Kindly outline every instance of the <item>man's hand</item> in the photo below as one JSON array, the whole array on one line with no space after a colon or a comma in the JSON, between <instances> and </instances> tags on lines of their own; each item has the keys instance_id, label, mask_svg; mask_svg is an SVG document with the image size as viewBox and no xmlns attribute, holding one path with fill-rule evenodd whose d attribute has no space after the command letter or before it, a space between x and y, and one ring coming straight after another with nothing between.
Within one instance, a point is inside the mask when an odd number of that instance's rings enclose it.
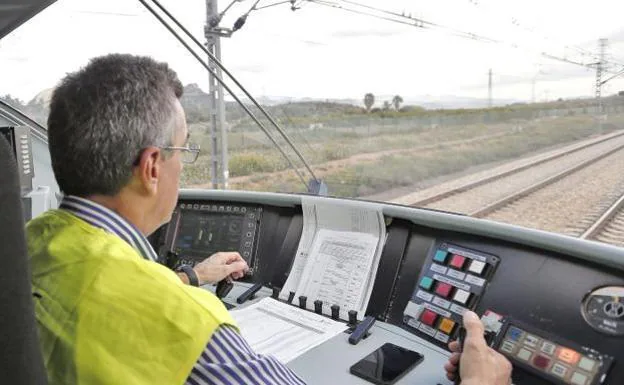
<instances>
[{"instance_id":1,"label":"man's hand","mask_svg":"<svg viewBox=\"0 0 624 385\"><path fill-rule=\"evenodd\" d=\"M447 373L447 378L452 381L456 379L458 362L460 369L461 385L511 385L511 377L512 365L504 356L487 346L486 342L483 336L484 332L484 327L476 314L470 311L466 311L463 316L464 326L467 333L462 354L459 353L460 347L458 342L454 341L449 344L449 348L453 353L444 367Z\"/></svg>"},{"instance_id":2,"label":"man's hand","mask_svg":"<svg viewBox=\"0 0 624 385\"><path fill-rule=\"evenodd\" d=\"M201 285L212 283L216 283L228 277L235 279L242 278L249 269L248 265L243 259L238 252L220 252L213 255L201 262L195 265L193 268L198 276Z\"/></svg>"}]
</instances>

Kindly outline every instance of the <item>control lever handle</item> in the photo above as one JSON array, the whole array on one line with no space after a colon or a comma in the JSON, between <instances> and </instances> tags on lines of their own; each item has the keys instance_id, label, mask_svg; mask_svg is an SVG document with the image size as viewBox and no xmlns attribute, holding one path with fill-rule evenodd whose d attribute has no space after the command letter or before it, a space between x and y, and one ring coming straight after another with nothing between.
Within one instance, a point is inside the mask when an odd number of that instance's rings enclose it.
<instances>
[{"instance_id":1,"label":"control lever handle","mask_svg":"<svg viewBox=\"0 0 624 385\"><path fill-rule=\"evenodd\" d=\"M222 298L228 295L228 294L234 286L230 278L228 277L218 282L215 292L215 293L218 298Z\"/></svg>"},{"instance_id":2,"label":"control lever handle","mask_svg":"<svg viewBox=\"0 0 624 385\"><path fill-rule=\"evenodd\" d=\"M242 294L236 300L238 304L241 304L254 297L255 294L263 287L263 283L257 283L255 284L249 288Z\"/></svg>"}]
</instances>

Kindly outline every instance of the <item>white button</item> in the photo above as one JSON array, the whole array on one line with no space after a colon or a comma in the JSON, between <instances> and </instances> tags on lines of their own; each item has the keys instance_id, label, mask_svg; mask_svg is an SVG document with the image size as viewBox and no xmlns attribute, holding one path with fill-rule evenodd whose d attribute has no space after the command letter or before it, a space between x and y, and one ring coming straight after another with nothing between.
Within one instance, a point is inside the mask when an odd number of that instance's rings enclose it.
<instances>
[{"instance_id":1,"label":"white button","mask_svg":"<svg viewBox=\"0 0 624 385\"><path fill-rule=\"evenodd\" d=\"M572 384L577 385L585 385L587 382L587 376L578 372L575 372L572 376L570 380Z\"/></svg>"},{"instance_id":2,"label":"white button","mask_svg":"<svg viewBox=\"0 0 624 385\"><path fill-rule=\"evenodd\" d=\"M414 303L416 302L409 301L404 311L404 314L411 317L415 319L418 319L423 311L424 310L424 306Z\"/></svg>"},{"instance_id":3,"label":"white button","mask_svg":"<svg viewBox=\"0 0 624 385\"><path fill-rule=\"evenodd\" d=\"M536 347L539 340L536 336L532 335L528 334L530 335L527 335L524 341L524 344L530 347Z\"/></svg>"},{"instance_id":4,"label":"white button","mask_svg":"<svg viewBox=\"0 0 624 385\"><path fill-rule=\"evenodd\" d=\"M520 359L523 360L528 361L530 358L532 354L532 352L531 351L526 349L527 348L524 348L520 349L516 356Z\"/></svg>"},{"instance_id":5,"label":"white button","mask_svg":"<svg viewBox=\"0 0 624 385\"><path fill-rule=\"evenodd\" d=\"M466 291L461 289L457 289L453 299L455 301L462 304L466 304L467 303L470 296L470 293Z\"/></svg>"},{"instance_id":6,"label":"white button","mask_svg":"<svg viewBox=\"0 0 624 385\"><path fill-rule=\"evenodd\" d=\"M501 350L504 352L511 354L515 348L515 344L512 342L506 339L501 347Z\"/></svg>"},{"instance_id":7,"label":"white button","mask_svg":"<svg viewBox=\"0 0 624 385\"><path fill-rule=\"evenodd\" d=\"M567 370L567 368L559 363L555 363L551 370L552 373L562 378L565 377Z\"/></svg>"},{"instance_id":8,"label":"white button","mask_svg":"<svg viewBox=\"0 0 624 385\"><path fill-rule=\"evenodd\" d=\"M545 341L544 341L541 347L541 351L550 355L553 355L556 349L556 345L552 343Z\"/></svg>"},{"instance_id":9,"label":"white button","mask_svg":"<svg viewBox=\"0 0 624 385\"><path fill-rule=\"evenodd\" d=\"M582 357L578 365L581 369L585 370L590 372L593 371L595 365L595 361L590 359L586 357Z\"/></svg>"},{"instance_id":10,"label":"white button","mask_svg":"<svg viewBox=\"0 0 624 385\"><path fill-rule=\"evenodd\" d=\"M481 274L485 267L485 263L481 261L476 260L472 260L468 270L475 273L476 274Z\"/></svg>"}]
</instances>

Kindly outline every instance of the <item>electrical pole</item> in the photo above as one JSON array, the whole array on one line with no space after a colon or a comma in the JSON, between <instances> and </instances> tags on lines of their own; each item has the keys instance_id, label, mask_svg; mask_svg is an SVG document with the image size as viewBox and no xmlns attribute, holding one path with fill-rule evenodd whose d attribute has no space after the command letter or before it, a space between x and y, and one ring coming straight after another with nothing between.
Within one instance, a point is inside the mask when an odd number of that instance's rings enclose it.
<instances>
[{"instance_id":1,"label":"electrical pole","mask_svg":"<svg viewBox=\"0 0 624 385\"><path fill-rule=\"evenodd\" d=\"M211 180L213 189L218 189L220 181L224 189L228 189L228 180L229 176L228 163L228 157L227 134L225 126L225 113L224 92L222 86L211 73L209 76L209 108L211 143ZM220 21L220 17L218 10L217 0L206 0L206 8L207 14L205 30L206 43L208 51L221 61L221 37L223 34L218 25ZM209 66L216 73L219 78L222 78L222 71L209 59Z\"/></svg>"},{"instance_id":2,"label":"electrical pole","mask_svg":"<svg viewBox=\"0 0 624 385\"><path fill-rule=\"evenodd\" d=\"M599 60L596 66L596 76L595 93L597 105L597 113L600 114L603 112L602 99L601 101L602 81L602 75L605 70L605 62L607 43L607 39L599 39L598 50L599 48Z\"/></svg>"},{"instance_id":3,"label":"electrical pole","mask_svg":"<svg viewBox=\"0 0 624 385\"><path fill-rule=\"evenodd\" d=\"M488 108L492 108L493 103L492 96L492 70L490 67L488 74Z\"/></svg>"}]
</instances>

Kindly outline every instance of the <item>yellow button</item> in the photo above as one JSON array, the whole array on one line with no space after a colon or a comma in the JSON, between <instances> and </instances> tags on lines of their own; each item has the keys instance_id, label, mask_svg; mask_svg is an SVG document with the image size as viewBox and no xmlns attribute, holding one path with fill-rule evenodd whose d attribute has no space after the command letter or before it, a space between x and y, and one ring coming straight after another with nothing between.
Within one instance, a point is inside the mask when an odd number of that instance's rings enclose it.
<instances>
[{"instance_id":1,"label":"yellow button","mask_svg":"<svg viewBox=\"0 0 624 385\"><path fill-rule=\"evenodd\" d=\"M579 353L571 349L561 347L558 353L558 357L560 360L573 365L577 363L580 357Z\"/></svg>"},{"instance_id":2,"label":"yellow button","mask_svg":"<svg viewBox=\"0 0 624 385\"><path fill-rule=\"evenodd\" d=\"M443 332L450 335L452 331L455 324L455 322L449 319L445 318L443 318L443 319L440 323L438 328Z\"/></svg>"}]
</instances>

